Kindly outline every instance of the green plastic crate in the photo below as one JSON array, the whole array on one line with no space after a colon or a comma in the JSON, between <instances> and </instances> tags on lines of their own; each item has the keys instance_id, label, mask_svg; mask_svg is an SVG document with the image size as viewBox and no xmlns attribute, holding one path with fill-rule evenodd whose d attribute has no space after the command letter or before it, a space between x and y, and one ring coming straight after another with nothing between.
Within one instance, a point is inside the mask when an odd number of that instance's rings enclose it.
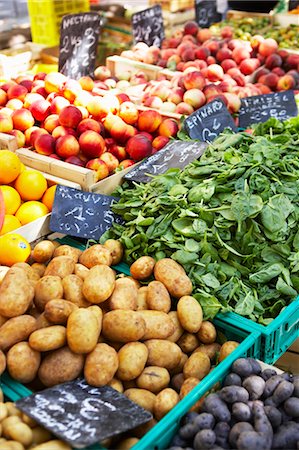
<instances>
[{"instance_id":1,"label":"green plastic crate","mask_svg":"<svg viewBox=\"0 0 299 450\"><path fill-rule=\"evenodd\" d=\"M272 364L280 358L286 351L299 337L299 296L283 310L280 313L269 325L265 326L254 322L235 313L218 314L217 316L224 324L229 324L233 327L237 326L245 330L250 330L259 332L261 335L261 352L260 359L267 364Z\"/></svg>"}]
</instances>

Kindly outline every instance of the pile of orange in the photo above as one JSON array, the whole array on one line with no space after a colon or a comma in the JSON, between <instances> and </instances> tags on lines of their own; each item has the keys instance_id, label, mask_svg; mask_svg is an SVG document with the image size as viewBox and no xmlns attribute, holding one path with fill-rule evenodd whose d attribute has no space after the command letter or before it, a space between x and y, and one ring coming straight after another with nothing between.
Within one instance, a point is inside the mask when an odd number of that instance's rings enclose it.
<instances>
[{"instance_id":1,"label":"pile of orange","mask_svg":"<svg viewBox=\"0 0 299 450\"><path fill-rule=\"evenodd\" d=\"M49 187L44 175L38 171L31 169L26 169L19 159L17 155L12 152L5 150L0 150L0 189L4 202L5 213L3 225L0 231L0 236L12 231L49 213L52 209L55 193L56 185Z\"/></svg>"}]
</instances>

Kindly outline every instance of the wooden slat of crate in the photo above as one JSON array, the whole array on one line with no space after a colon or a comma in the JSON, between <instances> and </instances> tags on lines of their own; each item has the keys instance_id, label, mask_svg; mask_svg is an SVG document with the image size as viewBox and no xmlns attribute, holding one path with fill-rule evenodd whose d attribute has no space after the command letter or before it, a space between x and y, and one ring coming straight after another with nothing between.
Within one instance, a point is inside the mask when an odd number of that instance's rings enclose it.
<instances>
[{"instance_id":1,"label":"wooden slat of crate","mask_svg":"<svg viewBox=\"0 0 299 450\"><path fill-rule=\"evenodd\" d=\"M228 12L227 10L226 16L227 20L233 19L252 18L270 18L268 19L272 21L272 14L255 12L251 12L234 10L229 10Z\"/></svg>"},{"instance_id":2,"label":"wooden slat of crate","mask_svg":"<svg viewBox=\"0 0 299 450\"><path fill-rule=\"evenodd\" d=\"M194 0L150 0L149 3L151 6L157 4L159 4L163 7L161 8L171 12L175 12L191 8L194 8Z\"/></svg>"},{"instance_id":3,"label":"wooden slat of crate","mask_svg":"<svg viewBox=\"0 0 299 450\"><path fill-rule=\"evenodd\" d=\"M25 238L29 243L45 238L51 232L49 227L51 214L47 214L47 215L33 221L9 233L15 233L19 234Z\"/></svg>"},{"instance_id":4,"label":"wooden slat of crate","mask_svg":"<svg viewBox=\"0 0 299 450\"><path fill-rule=\"evenodd\" d=\"M60 178L74 182L80 185L83 190L89 190L89 187L96 182L96 175L95 171L61 161L42 155L36 153L31 150L23 148L16 151L21 161L26 165L30 167L55 176Z\"/></svg>"},{"instance_id":5,"label":"wooden slat of crate","mask_svg":"<svg viewBox=\"0 0 299 450\"><path fill-rule=\"evenodd\" d=\"M165 118L172 118L178 120L180 120L182 116L182 114L174 113L163 111L157 109L151 108L141 105L137 105L137 109L140 111L142 111L153 110L158 112Z\"/></svg>"},{"instance_id":6,"label":"wooden slat of crate","mask_svg":"<svg viewBox=\"0 0 299 450\"><path fill-rule=\"evenodd\" d=\"M143 71L147 75L149 80L156 80L158 75L161 71L161 67L137 61L135 61L119 56L111 56L106 59L106 65L111 72L112 75L117 77L119 73L120 74L127 71L132 71L130 72L135 73L139 71Z\"/></svg>"},{"instance_id":7,"label":"wooden slat of crate","mask_svg":"<svg viewBox=\"0 0 299 450\"><path fill-rule=\"evenodd\" d=\"M18 149L17 140L14 136L9 135L5 133L0 133L0 150L6 149L11 151L14 152Z\"/></svg>"}]
</instances>

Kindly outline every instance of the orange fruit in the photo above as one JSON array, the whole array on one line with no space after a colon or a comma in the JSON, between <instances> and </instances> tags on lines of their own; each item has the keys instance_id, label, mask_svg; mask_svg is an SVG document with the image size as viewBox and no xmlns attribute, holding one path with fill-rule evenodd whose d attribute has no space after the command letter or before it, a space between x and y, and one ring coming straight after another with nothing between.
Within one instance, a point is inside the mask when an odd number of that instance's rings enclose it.
<instances>
[{"instance_id":1,"label":"orange fruit","mask_svg":"<svg viewBox=\"0 0 299 450\"><path fill-rule=\"evenodd\" d=\"M21 169L21 163L17 155L11 151L5 150L0 150L0 184L9 184L17 178L20 173Z\"/></svg>"},{"instance_id":2,"label":"orange fruit","mask_svg":"<svg viewBox=\"0 0 299 450\"><path fill-rule=\"evenodd\" d=\"M51 211L52 211L56 189L57 185L53 185L47 189L42 198L42 203L46 205L50 212Z\"/></svg>"},{"instance_id":3,"label":"orange fruit","mask_svg":"<svg viewBox=\"0 0 299 450\"><path fill-rule=\"evenodd\" d=\"M18 228L22 226L22 225L18 219L14 216L14 215L8 214L4 216L4 222L2 227L0 231L0 236L17 229Z\"/></svg>"},{"instance_id":4,"label":"orange fruit","mask_svg":"<svg viewBox=\"0 0 299 450\"><path fill-rule=\"evenodd\" d=\"M0 190L1 190L3 195L5 208L5 213L11 215L15 214L15 213L20 206L21 204L21 198L19 194L13 187L4 185L0 186Z\"/></svg>"},{"instance_id":5,"label":"orange fruit","mask_svg":"<svg viewBox=\"0 0 299 450\"><path fill-rule=\"evenodd\" d=\"M43 174L38 171L34 170L28 170L26 169L19 175L15 183L15 188L19 193L22 199L26 201L31 200L40 200L47 188L47 182Z\"/></svg>"},{"instance_id":6,"label":"orange fruit","mask_svg":"<svg viewBox=\"0 0 299 450\"><path fill-rule=\"evenodd\" d=\"M16 263L21 262L25 262L30 255L31 249L30 245L27 240L20 235L15 233L7 234L0 237L0 264L3 265L11 266Z\"/></svg>"},{"instance_id":7,"label":"orange fruit","mask_svg":"<svg viewBox=\"0 0 299 450\"><path fill-rule=\"evenodd\" d=\"M29 201L23 203L18 210L15 215L16 218L20 221L22 225L24 225L37 219L49 213L49 208L48 210L47 206L40 202L36 201Z\"/></svg>"}]
</instances>

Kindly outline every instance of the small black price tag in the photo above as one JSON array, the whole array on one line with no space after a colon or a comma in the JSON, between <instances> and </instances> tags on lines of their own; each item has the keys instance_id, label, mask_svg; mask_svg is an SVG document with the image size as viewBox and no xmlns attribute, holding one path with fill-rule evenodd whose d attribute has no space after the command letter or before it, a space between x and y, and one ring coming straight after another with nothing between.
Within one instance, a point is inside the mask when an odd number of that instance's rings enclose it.
<instances>
[{"instance_id":1,"label":"small black price tag","mask_svg":"<svg viewBox=\"0 0 299 450\"><path fill-rule=\"evenodd\" d=\"M123 220L112 212L111 207L113 203L119 201L115 197L81 191L76 189L64 186L58 185L56 189L54 202L50 222L50 230L71 236L92 239L99 239L103 233L109 229L114 222L122 224Z\"/></svg>"},{"instance_id":2,"label":"small black price tag","mask_svg":"<svg viewBox=\"0 0 299 450\"><path fill-rule=\"evenodd\" d=\"M95 66L97 51L98 40L100 31L101 21L101 17L96 13L87 13L73 14L64 16L61 23L60 34L59 67L60 72L69 77L76 80L83 76L89 76L93 77Z\"/></svg>"},{"instance_id":3,"label":"small black price tag","mask_svg":"<svg viewBox=\"0 0 299 450\"><path fill-rule=\"evenodd\" d=\"M217 12L217 4L216 0L195 0L195 11L196 21L198 25L202 28L208 28L211 24L216 23L222 20L222 15Z\"/></svg>"},{"instance_id":4,"label":"small black price tag","mask_svg":"<svg viewBox=\"0 0 299 450\"><path fill-rule=\"evenodd\" d=\"M241 100L241 106L239 112L239 125L241 128L245 128L253 124L265 122L270 118L275 118L281 121L284 121L292 117L296 117L298 114L298 110L295 99L293 90L289 90L280 92L260 95L243 98Z\"/></svg>"},{"instance_id":5,"label":"small black price tag","mask_svg":"<svg viewBox=\"0 0 299 450\"><path fill-rule=\"evenodd\" d=\"M198 139L204 142L212 142L225 128L229 128L234 131L238 130L232 118L232 117L223 101L220 99L215 99L197 110L185 119L184 126L191 139Z\"/></svg>"},{"instance_id":6,"label":"small black price tag","mask_svg":"<svg viewBox=\"0 0 299 450\"><path fill-rule=\"evenodd\" d=\"M150 46L154 45L160 48L165 36L163 18L162 13L162 9L160 5L156 5L152 7L142 11L136 13L132 15L132 30L135 44L139 42L143 42Z\"/></svg>"}]
</instances>

